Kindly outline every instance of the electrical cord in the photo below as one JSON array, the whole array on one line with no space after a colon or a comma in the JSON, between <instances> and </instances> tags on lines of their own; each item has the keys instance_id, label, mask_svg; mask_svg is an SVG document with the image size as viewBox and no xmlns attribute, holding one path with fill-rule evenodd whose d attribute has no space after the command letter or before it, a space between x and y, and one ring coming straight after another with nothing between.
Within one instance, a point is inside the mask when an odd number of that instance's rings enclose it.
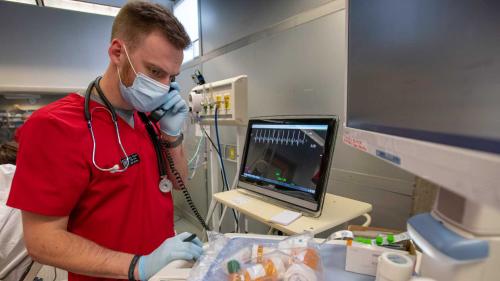
<instances>
[{"instance_id":1,"label":"electrical cord","mask_svg":"<svg viewBox=\"0 0 500 281\"><path fill-rule=\"evenodd\" d=\"M202 125L200 123L200 128L203 132L204 134L211 144L213 148L217 153L217 154L221 155L221 154L211 137L210 137L208 133ZM197 119L195 120L198 122L200 122L199 118L194 117L194 115L192 116Z\"/></svg>"},{"instance_id":2,"label":"electrical cord","mask_svg":"<svg viewBox=\"0 0 500 281\"><path fill-rule=\"evenodd\" d=\"M222 160L221 160L222 158L219 150L212 139L210 137L205 129L200 124L200 127L203 132L209 141L215 151L217 152L219 164L220 164ZM222 165L221 168L220 173L222 185L222 191L226 191L226 187L224 183L224 175L222 169ZM233 209L233 214L236 220L236 215L234 210ZM220 210L220 216L222 216L222 210ZM228 188L227 190L229 190Z\"/></svg>"},{"instance_id":3,"label":"electrical cord","mask_svg":"<svg viewBox=\"0 0 500 281\"><path fill-rule=\"evenodd\" d=\"M219 157L220 159L222 172L224 176L224 183L226 187L227 190L229 190L229 187L226 175L226 172L223 160L221 147L219 134L218 125L218 108L216 105L215 110L214 121L215 124L216 140L219 153Z\"/></svg>"},{"instance_id":4,"label":"electrical cord","mask_svg":"<svg viewBox=\"0 0 500 281\"><path fill-rule=\"evenodd\" d=\"M54 276L53 281L55 281L57 278L57 268L56 267L52 267L54 268Z\"/></svg>"},{"instance_id":5,"label":"electrical cord","mask_svg":"<svg viewBox=\"0 0 500 281\"><path fill-rule=\"evenodd\" d=\"M202 134L196 146L195 152L188 162L188 166L190 173L189 177L188 175L188 180L192 180L194 177L197 171L197 169L202 165L199 165L200 153L201 146L204 141L206 135Z\"/></svg>"},{"instance_id":6,"label":"electrical cord","mask_svg":"<svg viewBox=\"0 0 500 281\"><path fill-rule=\"evenodd\" d=\"M217 147L214 143L213 141L208 134L204 128L200 125L200 126L202 129L202 130L207 138L211 144L213 148L217 153L218 154L220 155L220 152Z\"/></svg>"},{"instance_id":7,"label":"electrical cord","mask_svg":"<svg viewBox=\"0 0 500 281\"><path fill-rule=\"evenodd\" d=\"M212 139L207 132L204 127L200 125L201 130L202 130L206 137L209 141L212 147L217 153L219 157L219 163L222 163L223 160L222 159L222 155L220 151ZM236 226L237 228L239 224L239 220L237 218L236 211L235 213L234 209L232 210L234 218L236 222ZM223 173L222 164L221 165L221 177L223 180L223 191L226 189L225 182L223 178ZM227 186L227 190L229 190L229 186Z\"/></svg>"},{"instance_id":8,"label":"electrical cord","mask_svg":"<svg viewBox=\"0 0 500 281\"><path fill-rule=\"evenodd\" d=\"M177 170L174 163L173 158L165 144L160 140L160 137L157 132L161 132L160 131L156 124L149 121L145 114L141 113L139 115L145 124L146 129L150 135L155 136L152 140L155 147L155 149L158 159L162 159L162 161L159 161L160 171L160 176L166 175L165 158L168 162L169 167L171 172L174 176L178 186L180 187L186 201L193 212L196 218L200 223L205 230L210 230L208 226L195 205L189 192L186 187L182 178L180 174Z\"/></svg>"},{"instance_id":9,"label":"electrical cord","mask_svg":"<svg viewBox=\"0 0 500 281\"><path fill-rule=\"evenodd\" d=\"M214 142L210 137L206 131L202 126L200 126L205 135L211 144L213 148L217 153L219 157L218 156L219 164L221 160L221 156L220 152ZM224 181L222 167L221 170L221 177L223 184L223 191L225 191L226 186L224 185Z\"/></svg>"},{"instance_id":10,"label":"electrical cord","mask_svg":"<svg viewBox=\"0 0 500 281\"><path fill-rule=\"evenodd\" d=\"M172 173L173 174L178 185L180 187L186 201L193 212L196 218L206 231L210 230L208 226L196 207L189 192L186 187L182 178L180 174L176 168L174 163L173 158L169 150L162 146L164 152L168 162L169 167Z\"/></svg>"},{"instance_id":11,"label":"electrical cord","mask_svg":"<svg viewBox=\"0 0 500 281\"><path fill-rule=\"evenodd\" d=\"M210 137L206 131L202 126L201 128L205 135L211 144L214 150L217 152L218 156L219 163L221 163L222 159L222 158L221 154L219 150L212 139ZM224 176L222 168L222 164L221 166L221 177L223 185L223 191L227 190L226 189L226 185L223 183L225 183ZM227 189L228 190L229 190L228 186Z\"/></svg>"},{"instance_id":12,"label":"electrical cord","mask_svg":"<svg viewBox=\"0 0 500 281\"><path fill-rule=\"evenodd\" d=\"M216 106L215 109L214 121L215 125L216 137L217 144L219 152L219 156L221 164L221 168L224 180L224 182L226 186L226 190L230 191L229 190L229 185L227 180L227 176L221 151L220 139L219 135L218 122L218 106ZM236 229L238 229L239 223L236 213L234 209L232 209L233 214L236 225Z\"/></svg>"},{"instance_id":13,"label":"electrical cord","mask_svg":"<svg viewBox=\"0 0 500 281\"><path fill-rule=\"evenodd\" d=\"M195 160L195 163L190 166L189 165L190 175L188 176L188 180L192 180L195 176L198 169L199 168L207 163L205 162L207 161L203 161L200 165L199 160L200 157L199 154Z\"/></svg>"},{"instance_id":14,"label":"electrical cord","mask_svg":"<svg viewBox=\"0 0 500 281\"><path fill-rule=\"evenodd\" d=\"M190 160L188 161L188 165L191 165L192 163L197 157L200 151L201 145L204 139L204 135L203 134L200 138L200 139L196 147L196 149L194 154Z\"/></svg>"}]
</instances>

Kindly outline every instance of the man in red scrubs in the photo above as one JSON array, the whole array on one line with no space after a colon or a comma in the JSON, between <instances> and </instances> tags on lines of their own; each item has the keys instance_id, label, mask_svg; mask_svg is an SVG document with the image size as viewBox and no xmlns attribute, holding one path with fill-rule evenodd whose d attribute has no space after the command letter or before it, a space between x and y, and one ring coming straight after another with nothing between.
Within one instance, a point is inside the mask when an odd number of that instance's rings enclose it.
<instances>
[{"instance_id":1,"label":"man in red scrubs","mask_svg":"<svg viewBox=\"0 0 500 281\"><path fill-rule=\"evenodd\" d=\"M156 153L150 137L137 112L149 112L161 106L167 113L158 123L163 140L170 144L168 148L178 171L185 178L187 167L182 145L181 127L188 115L187 105L180 96L178 86L172 79L179 73L184 49L191 43L183 27L168 10L157 4L134 1L125 5L115 19L108 51L110 63L101 80L97 82L105 98L100 98L93 86L89 110L92 123L92 136L84 116L84 98L82 94L74 93L35 112L19 132L19 149L16 172L8 202L9 206L22 210L24 237L29 254L39 262L68 270L70 280L148 279L169 262L178 259L197 259L202 252L201 241L184 242L190 233L174 234L172 194L159 189L159 174ZM116 129L109 110L103 105L106 98L117 113Z\"/></svg>"}]
</instances>

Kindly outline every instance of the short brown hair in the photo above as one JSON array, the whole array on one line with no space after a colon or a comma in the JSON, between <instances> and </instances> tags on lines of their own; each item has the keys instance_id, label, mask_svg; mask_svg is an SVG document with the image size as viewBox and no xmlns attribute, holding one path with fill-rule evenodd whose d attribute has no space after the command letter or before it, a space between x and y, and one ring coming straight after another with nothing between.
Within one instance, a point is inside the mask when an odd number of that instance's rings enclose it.
<instances>
[{"instance_id":1,"label":"short brown hair","mask_svg":"<svg viewBox=\"0 0 500 281\"><path fill-rule=\"evenodd\" d=\"M18 149L18 145L16 142L12 141L0 145L0 164L11 164L15 165L16 163L17 153Z\"/></svg>"},{"instance_id":2,"label":"short brown hair","mask_svg":"<svg viewBox=\"0 0 500 281\"><path fill-rule=\"evenodd\" d=\"M169 10L159 4L143 1L130 1L120 9L113 23L112 30L111 39L119 38L127 42L131 49L138 45L144 36L148 35L152 32L157 31L161 32L169 42L173 44L176 48L184 50L191 44L189 37L183 26Z\"/></svg>"}]
</instances>

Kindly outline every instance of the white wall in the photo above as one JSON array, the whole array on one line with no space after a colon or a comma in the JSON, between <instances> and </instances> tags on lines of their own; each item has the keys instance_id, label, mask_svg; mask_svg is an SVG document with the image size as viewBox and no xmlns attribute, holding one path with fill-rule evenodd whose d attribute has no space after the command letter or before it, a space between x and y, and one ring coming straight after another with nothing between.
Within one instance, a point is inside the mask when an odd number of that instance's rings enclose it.
<instances>
[{"instance_id":1,"label":"white wall","mask_svg":"<svg viewBox=\"0 0 500 281\"><path fill-rule=\"evenodd\" d=\"M201 0L200 4L202 21L203 51L207 53L228 43L277 23L289 17L309 9L317 7L325 3L329 2L329 0L275 0L271 1L265 0L241 1L213 0Z\"/></svg>"},{"instance_id":2,"label":"white wall","mask_svg":"<svg viewBox=\"0 0 500 281\"><path fill-rule=\"evenodd\" d=\"M79 87L86 87L90 81L98 75L103 73L108 64L107 46L110 40L111 28L114 17L90 14L66 10L0 1L0 86ZM125 4L126 0L95 0L90 2L118 5ZM169 0L154 0L170 8L173 3Z\"/></svg>"},{"instance_id":3,"label":"white wall","mask_svg":"<svg viewBox=\"0 0 500 281\"><path fill-rule=\"evenodd\" d=\"M86 87L90 80L104 71L108 63L107 50L113 17L102 16L56 9L26 5L0 1L0 34L2 43L0 45L0 86L32 86L55 87Z\"/></svg>"},{"instance_id":4,"label":"white wall","mask_svg":"<svg viewBox=\"0 0 500 281\"><path fill-rule=\"evenodd\" d=\"M226 47L238 39L280 23L290 17L299 15L311 9L321 7L326 1L233 1L229 3L221 0L206 0L201 2L201 10L203 50L205 54L218 53L222 54L200 64L185 68L178 80L184 90L193 87L190 76L196 68L202 69L207 81L214 81L242 74L248 74L248 89L249 93L248 110L250 117L255 116L287 114L335 114L343 118L344 112L344 86L346 57L345 48L345 10L326 15L310 22L285 30L280 31L255 42L251 40L246 44L235 49ZM329 192L369 202L374 205L374 224L381 226L403 228L411 210L414 179L412 175L372 157L348 147L341 142L341 129L336 145L333 168L328 189ZM223 129L222 142L232 144L236 143L234 129ZM203 187L206 175L200 173L200 177L192 182L192 189ZM235 164L226 161L226 167L230 172L230 179L235 174ZM263 227L253 223L251 229L255 231L264 231ZM224 229L230 230L229 224ZM201 205L204 200L198 200ZM227 49L233 50L225 53Z\"/></svg>"}]
</instances>

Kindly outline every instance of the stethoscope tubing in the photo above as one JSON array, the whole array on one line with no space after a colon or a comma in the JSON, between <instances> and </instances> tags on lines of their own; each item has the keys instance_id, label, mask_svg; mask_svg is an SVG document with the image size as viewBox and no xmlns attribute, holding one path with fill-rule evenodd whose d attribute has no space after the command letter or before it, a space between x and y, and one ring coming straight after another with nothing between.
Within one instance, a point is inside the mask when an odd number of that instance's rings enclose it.
<instances>
[{"instance_id":1,"label":"stethoscope tubing","mask_svg":"<svg viewBox=\"0 0 500 281\"><path fill-rule=\"evenodd\" d=\"M129 162L128 155L122 143L115 111L100 89L99 84L101 77L98 77L90 83L87 89L85 94L84 109L84 114L91 136L93 145L92 152L92 162L95 167L100 171L113 173L126 171L128 168L130 163ZM97 146L94 132L92 124L92 113L97 109L104 109L111 115L114 126L118 144L124 156L125 161L124 161L122 170L120 167L119 163L109 168L101 167L97 164L96 159L96 148ZM91 92L94 87L96 88L99 95L101 99L106 107L94 108L91 112L89 105Z\"/></svg>"},{"instance_id":2,"label":"stethoscope tubing","mask_svg":"<svg viewBox=\"0 0 500 281\"><path fill-rule=\"evenodd\" d=\"M93 164L97 169L101 171L114 173L119 172L123 172L127 170L129 166L129 160L127 156L128 155L123 146L120 135L118 126L117 121L113 121L116 135L117 135L117 140L121 150L124 155L124 159L125 159L123 164L124 168L119 170L119 164L114 165L113 167L107 168L100 167L97 163L95 158L96 152L96 148L97 146L95 136L93 129L91 120L88 120L88 128L89 128L93 144L92 153L92 160ZM99 108L94 108L90 114L91 117L94 111L97 109L102 109L106 111L111 114L108 108L101 107L97 107Z\"/></svg>"},{"instance_id":3,"label":"stethoscope tubing","mask_svg":"<svg viewBox=\"0 0 500 281\"><path fill-rule=\"evenodd\" d=\"M93 143L92 154L92 163L98 170L111 173L122 172L126 171L130 165L129 157L122 143L119 130L117 116L113 106L111 104L107 99L99 85L101 77L99 76L89 84L85 94L84 107L84 116L88 126ZM121 170L119 163L109 168L101 167L96 163L96 140L92 124L92 114L97 109L104 109L111 115L117 137L117 141L124 156L123 168ZM151 122L145 114L138 112L139 116L145 125L148 133L153 144L157 158L160 178L160 191L165 192L161 187L163 182L168 180L167 178L166 165L163 158L161 147L161 142L157 133L158 129L155 124ZM96 88L98 94L105 106L106 107L98 107L90 110L90 97L93 88Z\"/></svg>"}]
</instances>

